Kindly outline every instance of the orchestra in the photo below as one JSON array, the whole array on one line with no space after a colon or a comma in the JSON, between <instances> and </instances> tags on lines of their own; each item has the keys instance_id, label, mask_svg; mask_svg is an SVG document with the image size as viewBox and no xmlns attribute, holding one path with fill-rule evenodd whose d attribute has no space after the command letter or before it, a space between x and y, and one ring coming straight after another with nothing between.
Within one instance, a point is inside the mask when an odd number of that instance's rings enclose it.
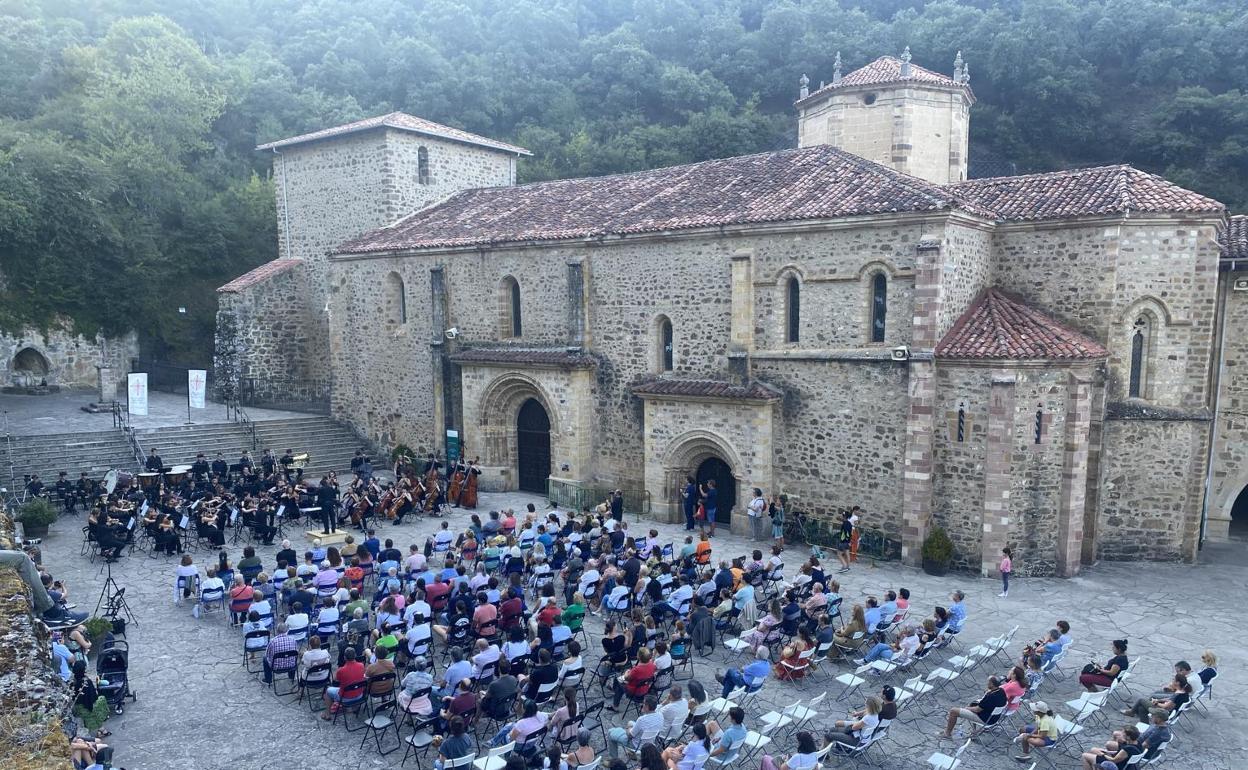
<instances>
[{"instance_id":1,"label":"orchestra","mask_svg":"<svg viewBox=\"0 0 1248 770\"><path fill-rule=\"evenodd\" d=\"M360 450L352 462L352 481L342 490L333 471L318 479L303 477L309 456L289 449L277 460L267 448L257 464L245 450L236 465L228 465L220 453L212 464L199 452L193 465L168 468L154 450L145 464L146 473L111 472L101 485L84 473L75 486L62 475L55 489L68 511L80 503L88 510L87 533L109 560L120 557L127 547L145 547L150 553L177 554L198 543L217 548L224 547L228 537L269 545L284 532L284 528L302 520L308 527L320 524L324 533L347 527L365 531L384 519L400 525L406 516L442 516L449 507L473 508L477 505L478 459L455 458L444 463L431 453L420 465L404 454L394 458L395 480L383 481L372 472L372 460Z\"/></svg>"}]
</instances>

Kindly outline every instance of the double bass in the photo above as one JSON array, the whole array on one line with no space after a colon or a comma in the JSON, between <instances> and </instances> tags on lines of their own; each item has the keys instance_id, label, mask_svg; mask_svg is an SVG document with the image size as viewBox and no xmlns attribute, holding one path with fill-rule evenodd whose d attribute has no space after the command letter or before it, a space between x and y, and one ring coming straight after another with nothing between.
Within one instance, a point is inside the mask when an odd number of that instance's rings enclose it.
<instances>
[{"instance_id":1,"label":"double bass","mask_svg":"<svg viewBox=\"0 0 1248 770\"><path fill-rule=\"evenodd\" d=\"M448 502L457 507L461 493L463 489L465 477L463 466L460 462L456 462L454 471L449 481L447 493Z\"/></svg>"},{"instance_id":2,"label":"double bass","mask_svg":"<svg viewBox=\"0 0 1248 770\"><path fill-rule=\"evenodd\" d=\"M460 506L471 509L476 507L478 494L478 478L480 471L477 467L478 458L474 458L468 465L458 502Z\"/></svg>"}]
</instances>

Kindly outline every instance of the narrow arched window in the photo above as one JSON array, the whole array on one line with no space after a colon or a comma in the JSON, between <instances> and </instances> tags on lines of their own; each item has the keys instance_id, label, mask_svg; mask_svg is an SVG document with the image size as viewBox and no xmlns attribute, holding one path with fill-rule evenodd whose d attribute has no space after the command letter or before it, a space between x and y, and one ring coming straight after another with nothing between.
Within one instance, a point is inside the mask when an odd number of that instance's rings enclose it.
<instances>
[{"instance_id":1,"label":"narrow arched window","mask_svg":"<svg viewBox=\"0 0 1248 770\"><path fill-rule=\"evenodd\" d=\"M1135 398L1145 398L1147 383L1147 367L1149 355L1151 328L1149 318L1141 315L1135 322L1131 336L1130 366L1128 384L1128 397Z\"/></svg>"},{"instance_id":2,"label":"narrow arched window","mask_svg":"<svg viewBox=\"0 0 1248 770\"><path fill-rule=\"evenodd\" d=\"M1043 405L1038 403L1035 414L1034 427L1034 444L1038 445L1042 443L1044 423Z\"/></svg>"},{"instance_id":3,"label":"narrow arched window","mask_svg":"<svg viewBox=\"0 0 1248 770\"><path fill-rule=\"evenodd\" d=\"M522 336L522 317L520 288L518 282L513 279L510 288L511 331L511 336L516 337Z\"/></svg>"},{"instance_id":4,"label":"narrow arched window","mask_svg":"<svg viewBox=\"0 0 1248 770\"><path fill-rule=\"evenodd\" d=\"M522 336L522 311L520 287L517 280L512 276L507 276L502 279L498 293L499 333L502 338L518 338Z\"/></svg>"},{"instance_id":5,"label":"narrow arched window","mask_svg":"<svg viewBox=\"0 0 1248 770\"><path fill-rule=\"evenodd\" d=\"M887 277L882 273L877 273L872 280L871 321L871 341L876 342L884 342L886 330L887 302Z\"/></svg>"},{"instance_id":6,"label":"narrow arched window","mask_svg":"<svg viewBox=\"0 0 1248 770\"><path fill-rule=\"evenodd\" d=\"M430 184L429 161L428 149L424 146L418 147L418 184L425 185Z\"/></svg>"},{"instance_id":7,"label":"narrow arched window","mask_svg":"<svg viewBox=\"0 0 1248 770\"><path fill-rule=\"evenodd\" d=\"M671 320L665 317L661 317L658 324L659 368L661 372L671 372L674 368L674 339L673 328Z\"/></svg>"},{"instance_id":8,"label":"narrow arched window","mask_svg":"<svg viewBox=\"0 0 1248 770\"><path fill-rule=\"evenodd\" d=\"M965 441L966 418L965 405L961 402L957 411L956 434L956 441L960 443Z\"/></svg>"},{"instance_id":9,"label":"narrow arched window","mask_svg":"<svg viewBox=\"0 0 1248 770\"><path fill-rule=\"evenodd\" d=\"M389 309L389 318L391 322L404 325L407 321L405 287L404 280L395 272L390 272L386 280L387 305Z\"/></svg>"},{"instance_id":10,"label":"narrow arched window","mask_svg":"<svg viewBox=\"0 0 1248 770\"><path fill-rule=\"evenodd\" d=\"M800 313L801 289L799 279L795 276L790 276L787 281L786 290L786 307L787 311L786 342L795 343L800 340Z\"/></svg>"}]
</instances>

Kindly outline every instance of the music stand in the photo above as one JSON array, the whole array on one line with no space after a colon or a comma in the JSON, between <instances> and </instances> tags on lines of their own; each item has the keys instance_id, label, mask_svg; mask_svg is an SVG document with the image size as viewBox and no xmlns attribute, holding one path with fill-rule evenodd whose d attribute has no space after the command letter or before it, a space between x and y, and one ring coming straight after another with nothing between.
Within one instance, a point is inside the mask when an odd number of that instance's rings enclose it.
<instances>
[{"instance_id":1,"label":"music stand","mask_svg":"<svg viewBox=\"0 0 1248 770\"><path fill-rule=\"evenodd\" d=\"M111 574L111 561L106 559L103 566L107 571L107 576L102 588L95 610L94 615L98 617L106 617L114 621L119 615L124 613L128 625L138 625L125 599L125 589L119 586ZM104 606L104 612L101 616L100 608Z\"/></svg>"}]
</instances>

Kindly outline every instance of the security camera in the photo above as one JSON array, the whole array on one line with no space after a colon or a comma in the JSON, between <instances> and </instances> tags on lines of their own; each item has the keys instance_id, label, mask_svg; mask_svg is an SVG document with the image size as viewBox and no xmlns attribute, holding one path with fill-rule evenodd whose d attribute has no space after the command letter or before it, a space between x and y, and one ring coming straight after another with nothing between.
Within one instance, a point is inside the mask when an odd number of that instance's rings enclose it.
<instances>
[{"instance_id":1,"label":"security camera","mask_svg":"<svg viewBox=\"0 0 1248 770\"><path fill-rule=\"evenodd\" d=\"M908 360L910 353L909 349L907 345L900 345L893 348L891 352L891 359L895 361L904 361Z\"/></svg>"},{"instance_id":2,"label":"security camera","mask_svg":"<svg viewBox=\"0 0 1248 770\"><path fill-rule=\"evenodd\" d=\"M459 335L459 330L455 327L451 327L445 331L445 337L451 340L456 339Z\"/></svg>"}]
</instances>

